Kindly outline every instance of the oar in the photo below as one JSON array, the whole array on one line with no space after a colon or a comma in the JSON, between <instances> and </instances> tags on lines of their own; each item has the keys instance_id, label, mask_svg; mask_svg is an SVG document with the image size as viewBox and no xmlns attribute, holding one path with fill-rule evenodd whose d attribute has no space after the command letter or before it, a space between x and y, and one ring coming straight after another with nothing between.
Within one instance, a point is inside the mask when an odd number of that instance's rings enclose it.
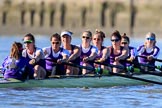
<instances>
[{"instance_id":1,"label":"oar","mask_svg":"<svg viewBox=\"0 0 162 108\"><path fill-rule=\"evenodd\" d=\"M122 66L109 64L108 63L104 63L95 61L89 61L89 62L98 64L103 65L110 67L115 67L120 69L124 69L124 67Z\"/></svg>"},{"instance_id":2,"label":"oar","mask_svg":"<svg viewBox=\"0 0 162 108\"><path fill-rule=\"evenodd\" d=\"M153 58L155 61L162 62L162 60L161 59ZM146 58L148 57L141 55L136 56L139 57Z\"/></svg>"},{"instance_id":3,"label":"oar","mask_svg":"<svg viewBox=\"0 0 162 108\"><path fill-rule=\"evenodd\" d=\"M80 68L81 69L85 69L93 71L95 71L95 69L90 67L78 65L76 64L65 62L61 63L64 65L67 65Z\"/></svg>"},{"instance_id":4,"label":"oar","mask_svg":"<svg viewBox=\"0 0 162 108\"><path fill-rule=\"evenodd\" d=\"M80 78L85 77L83 78L92 77L101 77L101 75L95 74L87 74L85 75L53 75L48 77L51 78Z\"/></svg>"},{"instance_id":5,"label":"oar","mask_svg":"<svg viewBox=\"0 0 162 108\"><path fill-rule=\"evenodd\" d=\"M162 85L162 82L155 81L141 78L132 76L129 76L117 73L111 73L112 75L117 76L123 77L136 80L147 82L149 83Z\"/></svg>"},{"instance_id":6,"label":"oar","mask_svg":"<svg viewBox=\"0 0 162 108\"><path fill-rule=\"evenodd\" d=\"M135 68L132 70L135 72L140 72L144 74L156 75L157 76L162 76L162 75L161 71L160 73L151 72L147 71L149 72L143 71L139 70L141 69ZM128 68L126 68L122 66L109 64L98 62L94 61L94 63L107 66L111 67L115 67L121 69L125 69L127 71L131 70ZM141 66L140 65L144 66L148 66L153 67L155 66L144 64L136 63L136 65L137 65ZM129 62L131 61L127 61L127 60L124 62ZM135 62L130 62L133 63L135 64Z\"/></svg>"},{"instance_id":7,"label":"oar","mask_svg":"<svg viewBox=\"0 0 162 108\"><path fill-rule=\"evenodd\" d=\"M0 67L0 78L3 78L3 76L2 73L3 75L2 71L2 67Z\"/></svg>"},{"instance_id":8,"label":"oar","mask_svg":"<svg viewBox=\"0 0 162 108\"><path fill-rule=\"evenodd\" d=\"M75 67L82 69L86 69L94 72L100 76L102 75L99 75L103 73L103 71L103 70L89 67L85 66L82 66L80 65L67 62L63 62L60 64L65 65L67 65ZM58 64L55 62L51 59L44 59L50 61L51 61L55 64ZM107 74L108 70L104 70L104 72L106 72ZM90 73L87 73L84 75L88 74Z\"/></svg>"},{"instance_id":9,"label":"oar","mask_svg":"<svg viewBox=\"0 0 162 108\"><path fill-rule=\"evenodd\" d=\"M160 82L149 80L137 77L129 76L121 74L115 73L111 73L113 72L109 73L110 74L116 76L125 77L126 78L133 79L137 80L151 83L155 84L159 84L162 85L162 83ZM83 66L80 67L80 64L79 67L82 68L93 70L94 70L94 68ZM72 66L78 66L76 64L68 63L64 63ZM121 68L123 67L120 66L115 66ZM116 65L112 65L110 66L114 66ZM49 60L51 60L50 58ZM97 62L96 61L96 63L97 63Z\"/></svg>"},{"instance_id":10,"label":"oar","mask_svg":"<svg viewBox=\"0 0 162 108\"><path fill-rule=\"evenodd\" d=\"M2 72L2 67L0 67L0 72Z\"/></svg>"},{"instance_id":11,"label":"oar","mask_svg":"<svg viewBox=\"0 0 162 108\"><path fill-rule=\"evenodd\" d=\"M116 73L111 72L110 74L109 72L109 74L122 77L133 79L142 81L156 84L162 85L162 82L159 82L150 80L137 77L127 75ZM122 69L126 69L124 67L115 65L108 64L94 61L94 63L107 66L114 67ZM162 75L157 73L158 74L149 72L144 72L144 74L149 74L153 75L162 76Z\"/></svg>"},{"instance_id":12,"label":"oar","mask_svg":"<svg viewBox=\"0 0 162 108\"><path fill-rule=\"evenodd\" d=\"M126 61L126 62L135 64L135 65L148 67L155 68L161 71L162 71L162 70L161 66L155 66L147 64L145 64L133 61L134 62L127 60ZM147 72L143 70L144 71L140 71L143 73L155 75L160 76L162 76L162 72L157 73L153 72L151 72L147 71Z\"/></svg>"},{"instance_id":13,"label":"oar","mask_svg":"<svg viewBox=\"0 0 162 108\"><path fill-rule=\"evenodd\" d=\"M71 63L65 62L61 63L63 65L67 65L80 68L81 69L85 69L93 71L96 71L94 70L96 69L85 66L83 66ZM58 64L56 63L51 59L44 59L50 61L51 61L55 64Z\"/></svg>"}]
</instances>

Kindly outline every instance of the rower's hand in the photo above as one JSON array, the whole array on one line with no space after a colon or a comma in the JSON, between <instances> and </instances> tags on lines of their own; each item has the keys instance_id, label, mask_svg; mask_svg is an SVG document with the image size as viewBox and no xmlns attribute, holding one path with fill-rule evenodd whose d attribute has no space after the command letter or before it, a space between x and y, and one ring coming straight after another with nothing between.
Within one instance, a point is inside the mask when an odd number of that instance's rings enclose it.
<instances>
[{"instance_id":1,"label":"rower's hand","mask_svg":"<svg viewBox=\"0 0 162 108\"><path fill-rule=\"evenodd\" d=\"M58 59L57 62L59 64L63 63L64 62L66 61L63 59Z\"/></svg>"},{"instance_id":2,"label":"rower's hand","mask_svg":"<svg viewBox=\"0 0 162 108\"><path fill-rule=\"evenodd\" d=\"M149 61L153 60L153 57L152 56L148 56L147 58Z\"/></svg>"},{"instance_id":3,"label":"rower's hand","mask_svg":"<svg viewBox=\"0 0 162 108\"><path fill-rule=\"evenodd\" d=\"M35 60L34 58L30 60L29 63L29 64L34 65L36 62L36 58Z\"/></svg>"},{"instance_id":4,"label":"rower's hand","mask_svg":"<svg viewBox=\"0 0 162 108\"><path fill-rule=\"evenodd\" d=\"M119 57L115 57L115 61L119 61L121 59Z\"/></svg>"},{"instance_id":5,"label":"rower's hand","mask_svg":"<svg viewBox=\"0 0 162 108\"><path fill-rule=\"evenodd\" d=\"M101 63L105 61L107 59L103 58L99 58L101 59L97 60L97 62L101 62Z\"/></svg>"},{"instance_id":6,"label":"rower's hand","mask_svg":"<svg viewBox=\"0 0 162 108\"><path fill-rule=\"evenodd\" d=\"M83 57L83 62L87 62L89 59L89 57L85 57L84 59Z\"/></svg>"},{"instance_id":7,"label":"rower's hand","mask_svg":"<svg viewBox=\"0 0 162 108\"><path fill-rule=\"evenodd\" d=\"M126 60L131 62L136 58L133 57L131 57Z\"/></svg>"}]
</instances>

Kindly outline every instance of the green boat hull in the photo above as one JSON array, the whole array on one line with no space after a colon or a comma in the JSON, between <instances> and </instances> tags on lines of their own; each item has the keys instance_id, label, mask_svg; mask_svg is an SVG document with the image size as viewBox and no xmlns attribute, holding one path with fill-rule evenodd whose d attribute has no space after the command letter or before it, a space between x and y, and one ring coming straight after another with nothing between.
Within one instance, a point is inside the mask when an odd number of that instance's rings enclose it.
<instances>
[{"instance_id":1,"label":"green boat hull","mask_svg":"<svg viewBox=\"0 0 162 108\"><path fill-rule=\"evenodd\" d=\"M150 84L150 83L137 80L126 78L121 77L117 76L104 76L100 78L98 77L90 77L74 78L70 77L66 78L61 78L59 79L53 78L41 80L27 80L23 82L22 82L18 80L12 79L10 80L5 82L1 81L0 84L0 88L29 88L38 87L55 88L74 88L81 87L79 88L86 87L94 88L105 87L122 86L128 86L143 85ZM148 75L135 75L140 78L153 80L157 81L162 82L162 78L158 76Z\"/></svg>"}]
</instances>

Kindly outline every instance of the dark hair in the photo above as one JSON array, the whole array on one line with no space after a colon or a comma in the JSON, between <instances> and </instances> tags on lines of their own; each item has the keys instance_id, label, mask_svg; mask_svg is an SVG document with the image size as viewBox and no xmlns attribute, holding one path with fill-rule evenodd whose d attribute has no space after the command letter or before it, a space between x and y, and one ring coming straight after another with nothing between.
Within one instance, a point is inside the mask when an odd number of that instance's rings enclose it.
<instances>
[{"instance_id":1,"label":"dark hair","mask_svg":"<svg viewBox=\"0 0 162 108\"><path fill-rule=\"evenodd\" d=\"M130 43L130 39L129 38L126 34L125 32L122 36L122 38L126 39L128 42L129 43Z\"/></svg>"},{"instance_id":2,"label":"dark hair","mask_svg":"<svg viewBox=\"0 0 162 108\"><path fill-rule=\"evenodd\" d=\"M19 42L14 42L11 47L10 56L11 58L15 58L17 60L21 57L23 48L22 44Z\"/></svg>"},{"instance_id":3,"label":"dark hair","mask_svg":"<svg viewBox=\"0 0 162 108\"><path fill-rule=\"evenodd\" d=\"M92 36L92 32L89 30L87 30L82 33L86 32L91 38Z\"/></svg>"},{"instance_id":4,"label":"dark hair","mask_svg":"<svg viewBox=\"0 0 162 108\"><path fill-rule=\"evenodd\" d=\"M33 34L29 33L25 35L24 38L27 37L29 37L35 44L35 38Z\"/></svg>"},{"instance_id":5,"label":"dark hair","mask_svg":"<svg viewBox=\"0 0 162 108\"><path fill-rule=\"evenodd\" d=\"M114 36L118 38L120 40L121 40L121 36L119 31L117 30L115 30L111 35L111 37Z\"/></svg>"},{"instance_id":6,"label":"dark hair","mask_svg":"<svg viewBox=\"0 0 162 108\"><path fill-rule=\"evenodd\" d=\"M95 34L99 34L102 40L105 38L105 33L100 30L96 29Z\"/></svg>"},{"instance_id":7,"label":"dark hair","mask_svg":"<svg viewBox=\"0 0 162 108\"><path fill-rule=\"evenodd\" d=\"M50 38L50 41L52 41L52 38L57 38L60 42L61 40L61 36L57 33L53 34Z\"/></svg>"}]
</instances>

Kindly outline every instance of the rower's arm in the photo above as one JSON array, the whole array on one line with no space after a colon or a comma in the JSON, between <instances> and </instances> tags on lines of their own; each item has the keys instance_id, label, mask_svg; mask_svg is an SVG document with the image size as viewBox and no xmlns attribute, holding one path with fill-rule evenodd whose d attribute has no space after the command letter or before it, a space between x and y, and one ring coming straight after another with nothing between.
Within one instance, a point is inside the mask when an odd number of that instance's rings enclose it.
<instances>
[{"instance_id":1,"label":"rower's arm","mask_svg":"<svg viewBox=\"0 0 162 108\"><path fill-rule=\"evenodd\" d=\"M118 60L122 60L126 59L127 56L128 58L128 49L127 48L123 48L122 53L119 57L118 55Z\"/></svg>"},{"instance_id":2,"label":"rower's arm","mask_svg":"<svg viewBox=\"0 0 162 108\"><path fill-rule=\"evenodd\" d=\"M91 52L90 56L86 57L86 61L90 61L95 59L97 56L98 52L98 48L97 47L93 47L91 50Z\"/></svg>"},{"instance_id":3,"label":"rower's arm","mask_svg":"<svg viewBox=\"0 0 162 108\"><path fill-rule=\"evenodd\" d=\"M96 58L97 54L98 53L95 52L91 53L92 54L88 57L88 61L94 60Z\"/></svg>"},{"instance_id":4,"label":"rower's arm","mask_svg":"<svg viewBox=\"0 0 162 108\"><path fill-rule=\"evenodd\" d=\"M77 46L76 45L74 49L73 52L74 50L73 54L69 57L68 62L74 60L81 55L81 51L79 47Z\"/></svg>"},{"instance_id":5,"label":"rower's arm","mask_svg":"<svg viewBox=\"0 0 162 108\"><path fill-rule=\"evenodd\" d=\"M154 48L154 53L151 55L147 56L147 59L150 60L151 60L158 57L160 49L157 47Z\"/></svg>"},{"instance_id":6,"label":"rower's arm","mask_svg":"<svg viewBox=\"0 0 162 108\"><path fill-rule=\"evenodd\" d=\"M102 62L106 60L109 56L110 54L109 53L109 49L108 48L104 48L102 52L103 54L99 61Z\"/></svg>"},{"instance_id":7,"label":"rower's arm","mask_svg":"<svg viewBox=\"0 0 162 108\"><path fill-rule=\"evenodd\" d=\"M63 55L62 61L60 62L66 62L68 59L68 55Z\"/></svg>"},{"instance_id":8,"label":"rower's arm","mask_svg":"<svg viewBox=\"0 0 162 108\"><path fill-rule=\"evenodd\" d=\"M67 62L68 58L70 54L68 50L63 49L62 55L62 59L58 59L57 62L58 63L60 64L64 62Z\"/></svg>"},{"instance_id":9,"label":"rower's arm","mask_svg":"<svg viewBox=\"0 0 162 108\"><path fill-rule=\"evenodd\" d=\"M44 59L44 55L45 57L43 50L42 49L38 49L37 51L36 49L36 54L35 55L37 56L34 57L36 60L37 63L40 59Z\"/></svg>"},{"instance_id":10,"label":"rower's arm","mask_svg":"<svg viewBox=\"0 0 162 108\"><path fill-rule=\"evenodd\" d=\"M37 51L36 54L36 56L29 61L29 65L30 64L34 65L36 63L42 58L43 54L43 53L40 52L42 51Z\"/></svg>"},{"instance_id":11,"label":"rower's arm","mask_svg":"<svg viewBox=\"0 0 162 108\"><path fill-rule=\"evenodd\" d=\"M152 56L154 57L152 58L157 58L160 52L160 50L157 46L154 50L154 52Z\"/></svg>"}]
</instances>

